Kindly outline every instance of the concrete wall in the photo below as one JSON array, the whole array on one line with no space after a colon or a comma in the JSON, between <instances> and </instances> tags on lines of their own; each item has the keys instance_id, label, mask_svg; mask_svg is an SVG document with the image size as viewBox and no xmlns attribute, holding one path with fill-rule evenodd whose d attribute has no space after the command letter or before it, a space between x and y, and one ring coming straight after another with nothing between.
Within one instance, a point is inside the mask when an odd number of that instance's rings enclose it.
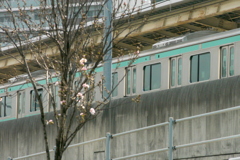
<instances>
[{"instance_id":1,"label":"concrete wall","mask_svg":"<svg viewBox=\"0 0 240 160\"><path fill-rule=\"evenodd\" d=\"M168 121L169 116L176 119L204 113L235 106L240 105L240 76L231 78L195 84L189 86L154 92L142 95L140 103L133 102L131 97L127 97L112 101L111 105L111 109L104 111L97 119L90 122L79 132L73 143L89 140L105 136L106 132L117 133L147 126ZM44 151L44 145L39 116L33 116L25 118L0 123L0 159L5 159L9 156L13 157L17 157L33 153ZM174 145L184 144L232 135L240 133L240 111L231 112L209 117L197 119L176 124L174 131ZM167 144L168 127L161 127L139 132L124 136L113 138L111 147L112 153L112 158L128 155L155 149L166 148ZM230 140L176 150L174 153L174 159L203 160L213 160L226 159L236 156L240 156L240 143L239 139ZM66 160L100 160L104 159L105 141L87 145L67 150L64 155ZM164 152L132 159L139 160L163 160L167 159L167 152ZM54 126L49 126L49 136L51 137L55 134L53 131ZM29 158L35 160L41 160L46 158L41 157ZM50 138L50 146L53 147L54 143L54 139Z\"/></svg>"}]
</instances>

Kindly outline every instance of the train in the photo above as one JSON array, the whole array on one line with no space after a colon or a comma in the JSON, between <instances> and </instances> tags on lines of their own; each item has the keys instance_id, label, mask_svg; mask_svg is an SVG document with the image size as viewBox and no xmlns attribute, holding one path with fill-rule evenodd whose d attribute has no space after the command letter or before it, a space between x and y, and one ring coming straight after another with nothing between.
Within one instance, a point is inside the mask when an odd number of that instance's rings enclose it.
<instances>
[{"instance_id":1,"label":"train","mask_svg":"<svg viewBox=\"0 0 240 160\"><path fill-rule=\"evenodd\" d=\"M122 61L113 60L112 81L112 85L115 89L112 93L112 99L124 98L124 97L140 95L161 90L165 90L200 83L207 83L211 81L240 75L240 28L223 32L218 32L210 30L199 31L172 38L165 39L153 45L152 49L141 51L138 58L130 66L128 65L130 61L128 56L123 57ZM30 83L26 83L26 75L22 75L8 80L9 82L0 86L0 95L1 99L0 106L0 121L6 121L29 116L39 114L39 108L32 85ZM38 91L42 97L45 108L44 109L45 112L52 112L48 100L47 92L39 86ZM103 67L99 66L96 70L95 80L98 81L102 79L103 71ZM102 100L102 95L101 90L95 90L95 101ZM46 83L44 76L40 76L35 79L40 84L45 85ZM36 71L35 75L44 74L40 71Z\"/></svg>"}]
</instances>

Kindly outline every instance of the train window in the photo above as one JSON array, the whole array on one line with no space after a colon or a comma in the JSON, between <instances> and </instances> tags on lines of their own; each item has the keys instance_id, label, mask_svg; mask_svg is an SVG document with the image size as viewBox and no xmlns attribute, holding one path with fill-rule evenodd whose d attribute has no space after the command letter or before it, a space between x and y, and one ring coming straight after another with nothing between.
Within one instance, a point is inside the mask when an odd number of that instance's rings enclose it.
<instances>
[{"instance_id":1,"label":"train window","mask_svg":"<svg viewBox=\"0 0 240 160\"><path fill-rule=\"evenodd\" d=\"M191 65L190 71L191 69L190 76L190 82L195 82L207 80L210 78L210 53L206 53L202 54L196 55L190 57Z\"/></svg>"},{"instance_id":2,"label":"train window","mask_svg":"<svg viewBox=\"0 0 240 160\"><path fill-rule=\"evenodd\" d=\"M137 81L136 83L137 76L136 73L136 68L133 68L133 72L132 70L133 74L133 78L132 85L132 93L136 93L136 87L137 83L136 85Z\"/></svg>"},{"instance_id":3,"label":"train window","mask_svg":"<svg viewBox=\"0 0 240 160\"><path fill-rule=\"evenodd\" d=\"M146 91L155 89L160 88L161 84L161 63L156 63L158 64L147 65L149 66L144 66L143 71L144 69L143 86L143 90Z\"/></svg>"},{"instance_id":4,"label":"train window","mask_svg":"<svg viewBox=\"0 0 240 160\"><path fill-rule=\"evenodd\" d=\"M174 58L175 59L171 59L171 87L175 86L175 83L176 79L175 81L176 73L176 59Z\"/></svg>"},{"instance_id":5,"label":"train window","mask_svg":"<svg viewBox=\"0 0 240 160\"><path fill-rule=\"evenodd\" d=\"M0 117L6 117L11 115L12 114L11 97L6 96L2 96L4 97L1 97L0 108Z\"/></svg>"},{"instance_id":6,"label":"train window","mask_svg":"<svg viewBox=\"0 0 240 160\"><path fill-rule=\"evenodd\" d=\"M226 59L227 53L227 49L225 48L224 47L221 51L221 77L226 77L227 75L227 57Z\"/></svg>"},{"instance_id":7,"label":"train window","mask_svg":"<svg viewBox=\"0 0 240 160\"><path fill-rule=\"evenodd\" d=\"M126 68L126 84L125 82L126 86L126 94L130 94L131 92L131 71L129 67L127 70Z\"/></svg>"},{"instance_id":8,"label":"train window","mask_svg":"<svg viewBox=\"0 0 240 160\"><path fill-rule=\"evenodd\" d=\"M59 100L57 100L58 98L58 94L59 86L52 85L51 88L51 92L53 97L52 98L50 94L49 99L49 108L50 106L49 110L52 111L53 111L53 103L55 103L55 106L56 108L59 107Z\"/></svg>"},{"instance_id":9,"label":"train window","mask_svg":"<svg viewBox=\"0 0 240 160\"><path fill-rule=\"evenodd\" d=\"M36 96L36 94L34 90L31 90L30 93L30 112L32 112L40 110L40 106L38 100ZM42 93L43 95L43 89L37 89L38 91L38 93L42 100L43 96Z\"/></svg>"},{"instance_id":10,"label":"train window","mask_svg":"<svg viewBox=\"0 0 240 160\"><path fill-rule=\"evenodd\" d=\"M178 85L181 85L182 83L182 58L178 58Z\"/></svg>"},{"instance_id":11,"label":"train window","mask_svg":"<svg viewBox=\"0 0 240 160\"><path fill-rule=\"evenodd\" d=\"M232 76L234 75L234 47L232 47L234 46L230 47L230 52L229 65L229 75Z\"/></svg>"},{"instance_id":12,"label":"train window","mask_svg":"<svg viewBox=\"0 0 240 160\"><path fill-rule=\"evenodd\" d=\"M112 93L112 97L114 97L118 95L118 85L117 87L118 83L118 74L119 73L115 72L113 73L112 74L112 89L113 89Z\"/></svg>"},{"instance_id":13,"label":"train window","mask_svg":"<svg viewBox=\"0 0 240 160\"><path fill-rule=\"evenodd\" d=\"M125 89L126 95L128 95L132 93L134 93L132 94L136 93L136 68L134 67L130 67L126 69L126 73L125 84Z\"/></svg>"},{"instance_id":14,"label":"train window","mask_svg":"<svg viewBox=\"0 0 240 160\"><path fill-rule=\"evenodd\" d=\"M220 53L221 61L220 66L221 74L221 78L224 78L229 76L233 76L234 74L234 47L232 46L227 46L222 48L221 49Z\"/></svg>"},{"instance_id":15,"label":"train window","mask_svg":"<svg viewBox=\"0 0 240 160\"><path fill-rule=\"evenodd\" d=\"M178 85L181 85L182 81L182 58L180 57L173 57L175 58L171 58L170 63L170 87L174 87Z\"/></svg>"},{"instance_id":16,"label":"train window","mask_svg":"<svg viewBox=\"0 0 240 160\"><path fill-rule=\"evenodd\" d=\"M60 97L59 99L59 92L58 94L59 88L59 86L55 86L54 89L54 95L57 109L58 108L60 107L60 99L59 101Z\"/></svg>"},{"instance_id":17,"label":"train window","mask_svg":"<svg viewBox=\"0 0 240 160\"><path fill-rule=\"evenodd\" d=\"M18 91L17 94L17 106L18 110L17 108L18 116L19 117L21 117L24 112L25 114L25 92L23 91Z\"/></svg>"}]
</instances>

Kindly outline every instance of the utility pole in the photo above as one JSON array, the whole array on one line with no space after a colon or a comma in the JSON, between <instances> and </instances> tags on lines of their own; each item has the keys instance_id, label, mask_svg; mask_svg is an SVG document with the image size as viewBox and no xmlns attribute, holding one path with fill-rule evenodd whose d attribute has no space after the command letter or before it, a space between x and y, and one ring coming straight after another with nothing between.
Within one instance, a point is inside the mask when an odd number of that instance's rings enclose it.
<instances>
[{"instance_id":1,"label":"utility pole","mask_svg":"<svg viewBox=\"0 0 240 160\"><path fill-rule=\"evenodd\" d=\"M105 2L104 7L104 15L105 19L104 24L104 40L105 44L104 49L104 54L105 54L103 58L104 62L103 69L103 75L105 79L103 86L106 87L106 92L104 88L103 92L103 96L105 97L109 97L109 99L111 98L109 95L109 93L112 89L112 18L113 20L112 13L113 4L112 6L112 0L105 0L108 2Z\"/></svg>"}]
</instances>

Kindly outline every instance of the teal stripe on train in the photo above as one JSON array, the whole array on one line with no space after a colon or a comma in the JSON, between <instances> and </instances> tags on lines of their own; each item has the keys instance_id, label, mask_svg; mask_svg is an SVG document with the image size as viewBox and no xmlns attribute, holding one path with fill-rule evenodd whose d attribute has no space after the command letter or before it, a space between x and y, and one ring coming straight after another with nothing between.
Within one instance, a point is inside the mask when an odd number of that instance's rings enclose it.
<instances>
[{"instance_id":1,"label":"teal stripe on train","mask_svg":"<svg viewBox=\"0 0 240 160\"><path fill-rule=\"evenodd\" d=\"M160 53L155 55L156 60L157 59L167 57L181 54L193 51L199 50L199 45L192 45L194 46L190 46L182 48L181 48L174 50L169 51Z\"/></svg>"},{"instance_id":2,"label":"teal stripe on train","mask_svg":"<svg viewBox=\"0 0 240 160\"><path fill-rule=\"evenodd\" d=\"M125 61L117 63L112 64L112 69L115 69L123 67L127 67L131 61L127 60L129 61ZM141 57L137 59L132 63L135 64L136 64L148 61L150 60L150 56L144 56L146 57ZM103 72L103 67L99 67L98 69L97 67L95 71L98 72Z\"/></svg>"},{"instance_id":3,"label":"teal stripe on train","mask_svg":"<svg viewBox=\"0 0 240 160\"><path fill-rule=\"evenodd\" d=\"M226 44L233 43L239 41L240 41L240 35L236 36L230 37L223 39L221 39L209 42L203 43L202 42L202 47L203 49L206 48L217 46Z\"/></svg>"},{"instance_id":4,"label":"teal stripe on train","mask_svg":"<svg viewBox=\"0 0 240 160\"><path fill-rule=\"evenodd\" d=\"M1 119L0 122L12 120L17 119L15 118L9 118L5 119Z\"/></svg>"},{"instance_id":5,"label":"teal stripe on train","mask_svg":"<svg viewBox=\"0 0 240 160\"><path fill-rule=\"evenodd\" d=\"M240 35L236 36L235 36L222 39L212 41L196 45L190 46L169 51L160 53L155 55L155 57L156 59L161 58L172 56L185 53L188 52L194 51L198 50L202 48L203 49L212 47L222 45L236 42L240 40ZM198 46L201 45L201 47Z\"/></svg>"},{"instance_id":6,"label":"teal stripe on train","mask_svg":"<svg viewBox=\"0 0 240 160\"><path fill-rule=\"evenodd\" d=\"M27 84L23 84L15 86L10 87L6 90L9 91L7 92L14 91L25 89L33 86L32 85L31 83L25 83ZM39 83L38 84L42 85L46 84L46 80L41 80L37 82ZM57 78L52 78L52 83L56 82L57 80ZM2 89L0 91L0 93L3 93L5 92L4 89ZM4 91L2 92L1 92L2 90Z\"/></svg>"},{"instance_id":7,"label":"teal stripe on train","mask_svg":"<svg viewBox=\"0 0 240 160\"><path fill-rule=\"evenodd\" d=\"M0 123L1 122L12 120L15 120L17 118L7 118L5 119L0 119ZM39 112L40 113L35 113L28 115L22 116L25 117L29 117L33 116L38 115L41 113Z\"/></svg>"}]
</instances>

